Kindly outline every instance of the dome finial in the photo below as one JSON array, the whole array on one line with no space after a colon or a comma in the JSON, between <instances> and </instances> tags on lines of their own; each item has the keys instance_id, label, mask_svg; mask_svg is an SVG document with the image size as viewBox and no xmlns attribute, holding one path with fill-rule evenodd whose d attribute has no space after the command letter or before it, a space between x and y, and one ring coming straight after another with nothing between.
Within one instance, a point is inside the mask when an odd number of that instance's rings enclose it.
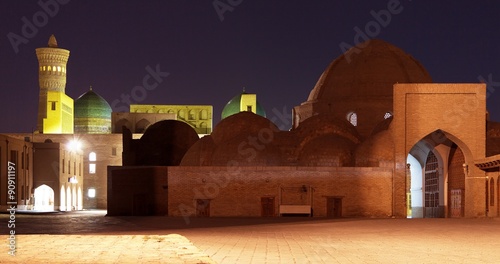
<instances>
[{"instance_id":1,"label":"dome finial","mask_svg":"<svg viewBox=\"0 0 500 264\"><path fill-rule=\"evenodd\" d=\"M92 91L92 86L90 84L90 89L88 90Z\"/></svg>"},{"instance_id":2,"label":"dome finial","mask_svg":"<svg viewBox=\"0 0 500 264\"><path fill-rule=\"evenodd\" d=\"M55 34L52 34L49 39L48 44L49 47L56 48L58 47L57 41L54 35Z\"/></svg>"},{"instance_id":3,"label":"dome finial","mask_svg":"<svg viewBox=\"0 0 500 264\"><path fill-rule=\"evenodd\" d=\"M245 92L245 87L243 87L242 92L245 93L246 91Z\"/></svg>"}]
</instances>

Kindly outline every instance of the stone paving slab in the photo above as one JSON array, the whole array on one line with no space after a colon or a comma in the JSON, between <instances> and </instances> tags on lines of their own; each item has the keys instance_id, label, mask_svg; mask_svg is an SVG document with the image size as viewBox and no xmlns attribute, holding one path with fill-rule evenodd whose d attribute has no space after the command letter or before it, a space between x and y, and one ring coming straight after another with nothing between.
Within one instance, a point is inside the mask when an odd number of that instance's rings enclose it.
<instances>
[{"instance_id":1,"label":"stone paving slab","mask_svg":"<svg viewBox=\"0 0 500 264\"><path fill-rule=\"evenodd\" d=\"M16 252L14 257L4 252L0 257L0 263L121 263L170 263L209 264L216 263L205 253L196 248L186 237L176 234L168 235L20 235L16 236ZM0 241L6 241L9 236L1 235ZM7 252L7 247L3 247Z\"/></svg>"}]
</instances>

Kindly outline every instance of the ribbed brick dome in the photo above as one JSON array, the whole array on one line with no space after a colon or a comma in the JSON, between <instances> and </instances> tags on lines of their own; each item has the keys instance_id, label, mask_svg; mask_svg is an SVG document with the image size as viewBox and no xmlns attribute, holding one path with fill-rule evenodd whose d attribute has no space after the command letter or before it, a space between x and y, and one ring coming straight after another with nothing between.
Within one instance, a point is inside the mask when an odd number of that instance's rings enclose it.
<instances>
[{"instance_id":1,"label":"ribbed brick dome","mask_svg":"<svg viewBox=\"0 0 500 264\"><path fill-rule=\"evenodd\" d=\"M377 124L382 121L386 113L393 113L393 85L397 83L431 83L432 79L423 66L411 56L399 48L381 40L371 40L353 47L333 61L322 74L310 93L307 101L295 108L295 126L314 115L326 113L345 119L353 113L356 113L357 124L356 129L361 136L368 137Z\"/></svg>"},{"instance_id":2,"label":"ribbed brick dome","mask_svg":"<svg viewBox=\"0 0 500 264\"><path fill-rule=\"evenodd\" d=\"M363 44L367 47L362 47L358 46L350 49L342 56L333 61L323 73L315 86L309 96L308 101L315 101L317 100L331 102L339 100L343 98L354 96L392 96L393 92L393 84L398 83L431 83L432 79L428 73L422 65L410 55L399 48L381 40L375 39Z\"/></svg>"}]
</instances>

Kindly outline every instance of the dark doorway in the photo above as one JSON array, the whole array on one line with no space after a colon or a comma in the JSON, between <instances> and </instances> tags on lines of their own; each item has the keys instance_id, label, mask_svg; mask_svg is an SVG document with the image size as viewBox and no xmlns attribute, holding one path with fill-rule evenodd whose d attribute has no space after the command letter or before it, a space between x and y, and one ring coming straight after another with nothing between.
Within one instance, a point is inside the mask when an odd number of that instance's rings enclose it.
<instances>
[{"instance_id":1,"label":"dark doorway","mask_svg":"<svg viewBox=\"0 0 500 264\"><path fill-rule=\"evenodd\" d=\"M209 217L210 215L210 200L206 199L197 199L196 202L196 216L199 217Z\"/></svg>"},{"instance_id":2,"label":"dark doorway","mask_svg":"<svg viewBox=\"0 0 500 264\"><path fill-rule=\"evenodd\" d=\"M273 197L261 197L261 215L264 217L274 217L275 215L275 198Z\"/></svg>"},{"instance_id":3,"label":"dark doorway","mask_svg":"<svg viewBox=\"0 0 500 264\"><path fill-rule=\"evenodd\" d=\"M327 217L334 218L338 218L342 217L342 198L338 197L327 197Z\"/></svg>"},{"instance_id":4,"label":"dark doorway","mask_svg":"<svg viewBox=\"0 0 500 264\"><path fill-rule=\"evenodd\" d=\"M149 196L150 195L146 194L141 193L143 194L134 194L133 197L133 210L132 215L138 216L142 216L151 215L152 211L151 209Z\"/></svg>"}]
</instances>

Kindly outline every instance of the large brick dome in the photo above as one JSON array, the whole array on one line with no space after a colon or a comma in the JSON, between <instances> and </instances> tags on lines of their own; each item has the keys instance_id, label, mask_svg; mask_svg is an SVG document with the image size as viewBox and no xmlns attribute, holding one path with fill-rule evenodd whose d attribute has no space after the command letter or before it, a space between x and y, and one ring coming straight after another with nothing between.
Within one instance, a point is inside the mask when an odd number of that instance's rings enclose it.
<instances>
[{"instance_id":1,"label":"large brick dome","mask_svg":"<svg viewBox=\"0 0 500 264\"><path fill-rule=\"evenodd\" d=\"M432 79L423 66L410 55L397 47L381 40L371 40L360 44L350 49L331 63L322 74L310 94L307 101L295 108L296 120L295 125L314 115L321 113L331 113L340 118L345 118L351 113L357 113L357 130L362 136L367 137L375 126L383 119L386 113L392 113L393 99L393 84L398 83L431 83Z\"/></svg>"},{"instance_id":2,"label":"large brick dome","mask_svg":"<svg viewBox=\"0 0 500 264\"><path fill-rule=\"evenodd\" d=\"M410 55L399 48L384 41L375 39L352 48L343 55L334 60L322 74L309 96L308 101L314 101L335 102L347 97L360 96L372 96L376 97L387 96L392 96L393 92L393 84L398 83L427 83L432 82L431 77L422 65Z\"/></svg>"}]
</instances>

